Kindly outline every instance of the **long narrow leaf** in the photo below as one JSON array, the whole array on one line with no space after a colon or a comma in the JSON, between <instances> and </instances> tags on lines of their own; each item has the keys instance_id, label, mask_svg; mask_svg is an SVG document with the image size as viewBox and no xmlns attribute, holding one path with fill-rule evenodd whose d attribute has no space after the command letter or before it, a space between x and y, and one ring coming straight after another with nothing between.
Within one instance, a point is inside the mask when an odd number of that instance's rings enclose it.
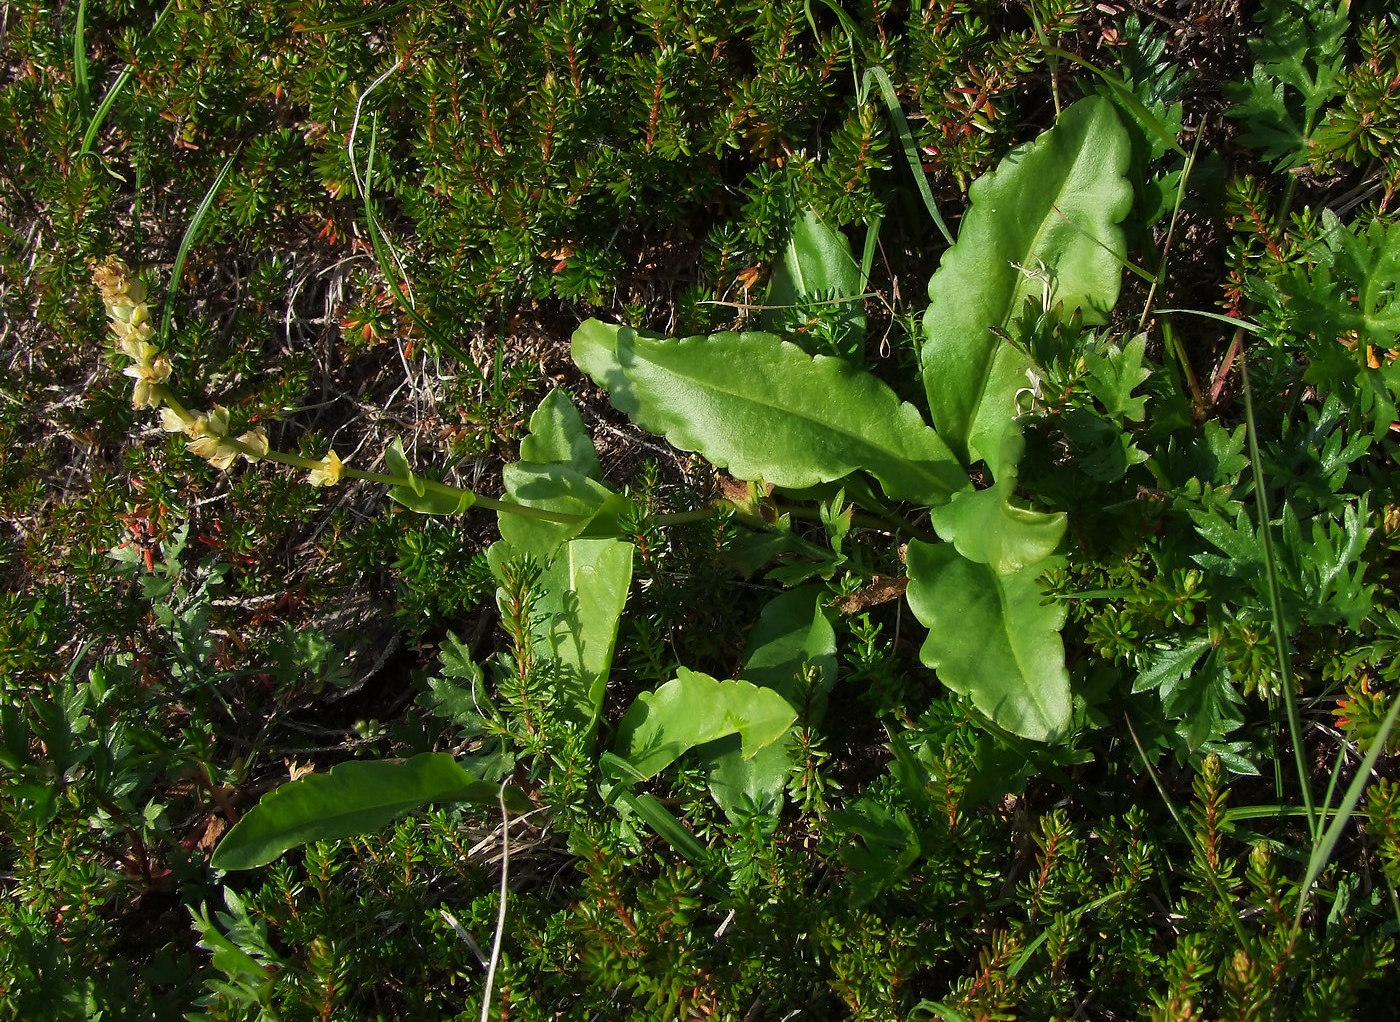
<instances>
[{"instance_id":1,"label":"long narrow leaf","mask_svg":"<svg viewBox=\"0 0 1400 1022\"><path fill-rule=\"evenodd\" d=\"M215 179L192 214L181 240L172 268L163 308L162 319L159 336L163 342L168 341L175 304L186 259L205 217L213 206L214 200L228 175L236 158L236 154L226 160Z\"/></svg>"},{"instance_id":2,"label":"long narrow leaf","mask_svg":"<svg viewBox=\"0 0 1400 1022\"><path fill-rule=\"evenodd\" d=\"M325 774L313 774L284 785L267 795L232 828L220 843L209 863L215 869L242 870L266 865L289 849L314 841L338 839L372 832L410 811L438 801L463 801L486 805L498 803L499 787L470 774L447 753L424 753L405 761L351 761L338 765ZM531 807L519 789L507 789L508 804L519 812Z\"/></svg>"},{"instance_id":3,"label":"long narrow leaf","mask_svg":"<svg viewBox=\"0 0 1400 1022\"><path fill-rule=\"evenodd\" d=\"M909 164L914 181L927 210L944 239L951 245L954 239L941 214L924 173L922 159L906 120L889 76L882 68L872 67L867 70L862 83L864 90L873 79L879 87L887 112L900 140L901 147Z\"/></svg>"},{"instance_id":4,"label":"long narrow leaf","mask_svg":"<svg viewBox=\"0 0 1400 1022\"><path fill-rule=\"evenodd\" d=\"M132 65L127 65L117 76L105 94L89 122L74 158L80 158L92 153L98 136L112 108L133 77L134 71ZM169 0L156 19L148 35L155 36L174 7L174 0Z\"/></svg>"},{"instance_id":5,"label":"long narrow leaf","mask_svg":"<svg viewBox=\"0 0 1400 1022\"><path fill-rule=\"evenodd\" d=\"M91 103L91 88L90 84L86 42L86 0L79 0L77 6L72 47L73 81L80 117L87 118Z\"/></svg>"},{"instance_id":6,"label":"long narrow leaf","mask_svg":"<svg viewBox=\"0 0 1400 1022\"><path fill-rule=\"evenodd\" d=\"M1301 885L1297 913L1300 921L1313 884L1329 862L1344 829L1349 823L1379 757L1383 753L1400 714L1400 697L1392 700L1391 706L1365 757L1360 764L1330 824L1315 843L1309 858L1308 867Z\"/></svg>"}]
</instances>

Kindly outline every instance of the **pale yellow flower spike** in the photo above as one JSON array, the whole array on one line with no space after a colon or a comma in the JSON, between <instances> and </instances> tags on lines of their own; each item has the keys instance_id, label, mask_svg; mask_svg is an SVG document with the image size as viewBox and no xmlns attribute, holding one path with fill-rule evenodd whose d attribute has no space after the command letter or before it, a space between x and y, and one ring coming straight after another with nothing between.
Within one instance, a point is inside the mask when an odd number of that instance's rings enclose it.
<instances>
[{"instance_id":1,"label":"pale yellow flower spike","mask_svg":"<svg viewBox=\"0 0 1400 1022\"><path fill-rule=\"evenodd\" d=\"M124 261L116 257L112 257L93 269L93 281L101 293L105 304L110 307L117 305L138 305L144 303L145 293L144 286L134 277L130 268Z\"/></svg>"},{"instance_id":2,"label":"pale yellow flower spike","mask_svg":"<svg viewBox=\"0 0 1400 1022\"><path fill-rule=\"evenodd\" d=\"M330 450L317 468L311 470L308 477L308 482L313 486L325 486L334 485L340 481L344 466L341 460L334 451Z\"/></svg>"},{"instance_id":3,"label":"pale yellow flower spike","mask_svg":"<svg viewBox=\"0 0 1400 1022\"><path fill-rule=\"evenodd\" d=\"M157 408L162 404L157 388L171 376L171 363L162 355L150 360L136 363L123 370L123 374L135 379L132 398L133 406L137 408L146 407Z\"/></svg>"},{"instance_id":4,"label":"pale yellow flower spike","mask_svg":"<svg viewBox=\"0 0 1400 1022\"><path fill-rule=\"evenodd\" d=\"M183 413L169 406L161 408L161 428L167 432L190 432L197 421L196 417L188 417Z\"/></svg>"},{"instance_id":5,"label":"pale yellow flower spike","mask_svg":"<svg viewBox=\"0 0 1400 1022\"><path fill-rule=\"evenodd\" d=\"M226 471L242 452L222 437L214 435L202 435L187 443L187 448L191 453L203 458L220 471Z\"/></svg>"}]
</instances>

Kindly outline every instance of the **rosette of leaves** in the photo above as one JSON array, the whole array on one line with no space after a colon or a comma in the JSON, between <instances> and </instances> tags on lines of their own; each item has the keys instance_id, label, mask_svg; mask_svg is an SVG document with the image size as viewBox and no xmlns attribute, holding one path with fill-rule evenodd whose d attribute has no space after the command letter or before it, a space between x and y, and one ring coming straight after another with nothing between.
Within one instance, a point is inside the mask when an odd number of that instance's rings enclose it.
<instances>
[{"instance_id":1,"label":"rosette of leaves","mask_svg":"<svg viewBox=\"0 0 1400 1022\"><path fill-rule=\"evenodd\" d=\"M1004 339L1033 296L1043 295L1080 310L1084 323L1102 322L1118 297L1124 241L1120 226L1133 198L1126 178L1129 140L1110 103L1091 97L1066 110L1055 127L1007 157L1000 167L973 184L960 236L932 278L924 335L922 377L934 426L876 376L839 357L813 354L775 334L758 331L669 339L590 319L573 336L573 358L636 423L741 478L790 492L836 482L858 473L873 477L886 499L928 507L941 543L909 542L907 598L916 617L931 630L920 655L948 687L965 695L998 726L1032 740L1051 741L1064 737L1070 721L1070 695L1062 641L1063 608L1043 604L1039 577L1051 566L1066 523L1063 516L1037 513L1012 502L1020 443L1017 396L1027 385L1030 357ZM779 265L780 293L794 300L856 296L863 281L839 268L855 262L845 238L804 214ZM974 491L969 469L983 461L996 485ZM848 334L855 321L846 315L840 329Z\"/></svg>"}]
</instances>

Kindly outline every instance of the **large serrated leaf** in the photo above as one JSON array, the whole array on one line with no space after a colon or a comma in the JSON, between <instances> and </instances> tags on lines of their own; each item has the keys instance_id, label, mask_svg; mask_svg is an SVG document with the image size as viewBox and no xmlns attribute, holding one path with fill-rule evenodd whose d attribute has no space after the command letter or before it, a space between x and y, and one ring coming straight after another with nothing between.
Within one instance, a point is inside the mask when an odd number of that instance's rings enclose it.
<instances>
[{"instance_id":1,"label":"large serrated leaf","mask_svg":"<svg viewBox=\"0 0 1400 1022\"><path fill-rule=\"evenodd\" d=\"M639 695L619 725L617 748L640 781L651 778L688 750L734 733L740 737L742 753L747 758L784 737L797 715L782 695L741 680L721 680L681 667L676 677L652 692Z\"/></svg>"},{"instance_id":2,"label":"large serrated leaf","mask_svg":"<svg viewBox=\"0 0 1400 1022\"><path fill-rule=\"evenodd\" d=\"M972 184L969 194L972 204L962 223L957 243L946 252L929 285L930 305L924 319L923 376L935 428L952 449L968 461L986 460L995 467L1004 463L1005 424L1016 415L1015 392L1025 384L1026 357L996 334L1022 312L1027 296L1040 296L1044 283L1037 275L1048 269L1055 277L1054 299L1082 311L1085 323L1102 323L1118 297L1125 244L1119 224L1132 206L1132 189L1124 176L1130 157L1130 140L1109 101L1091 96L1066 109L1055 127L1006 157L997 168Z\"/></svg>"},{"instance_id":3,"label":"large serrated leaf","mask_svg":"<svg viewBox=\"0 0 1400 1022\"><path fill-rule=\"evenodd\" d=\"M338 839L372 832L410 811L437 801L464 801L495 806L499 797L498 787L471 774L446 753L424 753L405 761L351 761L338 765L326 774L313 774L284 785L267 795L226 834L211 859L211 867L228 870L250 869L265 865L290 849L314 841ZM531 807L519 789L507 788L507 805L525 812Z\"/></svg>"},{"instance_id":4,"label":"large serrated leaf","mask_svg":"<svg viewBox=\"0 0 1400 1022\"><path fill-rule=\"evenodd\" d=\"M1067 615L1064 605L1044 605L1039 577L1052 562L1038 562L1009 575L1000 575L989 566L964 559L950 544L928 544L912 539L907 550L908 587L905 594L916 618L930 630L920 652L923 662L937 671L939 679L950 688L969 697L995 724L1025 738L1049 743L1064 736L1070 724L1071 700L1060 629Z\"/></svg>"},{"instance_id":5,"label":"large serrated leaf","mask_svg":"<svg viewBox=\"0 0 1400 1022\"><path fill-rule=\"evenodd\" d=\"M678 448L697 452L739 478L764 481L785 488L800 488L839 479L859 469L871 473L891 497L937 505L967 486L967 479L947 447L910 404L904 403L879 379L836 358L807 356L801 349L767 333L726 333L675 340L645 338L632 329L588 320L573 334L573 360L610 394L613 404L644 428L664 436Z\"/></svg>"}]
</instances>

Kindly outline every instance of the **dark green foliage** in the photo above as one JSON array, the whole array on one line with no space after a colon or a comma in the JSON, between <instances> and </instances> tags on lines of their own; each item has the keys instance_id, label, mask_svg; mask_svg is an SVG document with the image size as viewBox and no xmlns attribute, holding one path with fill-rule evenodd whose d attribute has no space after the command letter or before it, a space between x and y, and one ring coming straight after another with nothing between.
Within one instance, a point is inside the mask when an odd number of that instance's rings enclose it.
<instances>
[{"instance_id":1,"label":"dark green foliage","mask_svg":"<svg viewBox=\"0 0 1400 1022\"><path fill-rule=\"evenodd\" d=\"M1245 74L1227 55L1241 28L1198 4L1176 25L1056 0L852 4L443 0L397 4L223 0L169 6L21 0L6 7L0 118L0 835L0 1016L23 1018L479 1018L505 874L508 890L488 1017L523 1019L1372 1018L1393 1010L1400 905L1400 796L1386 717L1400 682L1400 503L1396 488L1399 35L1385 5L1269 0L1261 5ZM594 309L683 336L749 326L796 210L813 209L871 263L865 352L819 300L771 320L899 385L916 375L917 317L943 245L909 178L909 157L924 164L948 224L959 225L968 184L1084 94L1110 99L1132 138L1128 259L1163 278L1124 295L1122 318L1089 332L1047 292L999 336L1029 358L1015 409L1027 448L1006 487L1019 506L1069 515L1063 563L1035 583L1064 607L1075 733L1051 748L1002 735L917 661L924 634L899 604L908 537L930 538L923 508L895 507L854 478L817 487L790 509L620 425L570 366L563 339ZM596 734L584 732L548 655L550 580L538 558L489 563L490 516L427 517L387 503L376 484L315 489L265 463L219 474L130 404L87 267L117 252L139 265L156 310L169 298L173 328L160 340L193 407L228 404L235 432L262 427L275 447L320 460L331 447L368 472L394 435L417 472L496 496L541 394L558 384L578 396L601 474L618 482L621 532L635 548L631 588ZM536 811L504 828L492 807L429 808L365 837L296 848L261 870L223 876L207 865L224 827L304 767L433 751L526 793ZM715 802L709 746L630 787L600 760L633 702L685 666L724 682L754 672L796 711L776 800ZM1288 762L1301 736L1315 797L1379 746L1375 781L1310 893L1299 887L1313 842ZM749 672L766 609L799 585L835 650ZM885 68L915 137L908 153L865 69ZM177 280L168 271L200 199L231 160ZM1124 87L1109 86L1047 45L1115 66ZM1251 329L1154 311L1165 304L1222 310ZM1168 145L1205 123L1195 164ZM1285 693L1302 703L1302 736L1284 726ZM1222 77L1235 131L1214 133Z\"/></svg>"}]
</instances>

